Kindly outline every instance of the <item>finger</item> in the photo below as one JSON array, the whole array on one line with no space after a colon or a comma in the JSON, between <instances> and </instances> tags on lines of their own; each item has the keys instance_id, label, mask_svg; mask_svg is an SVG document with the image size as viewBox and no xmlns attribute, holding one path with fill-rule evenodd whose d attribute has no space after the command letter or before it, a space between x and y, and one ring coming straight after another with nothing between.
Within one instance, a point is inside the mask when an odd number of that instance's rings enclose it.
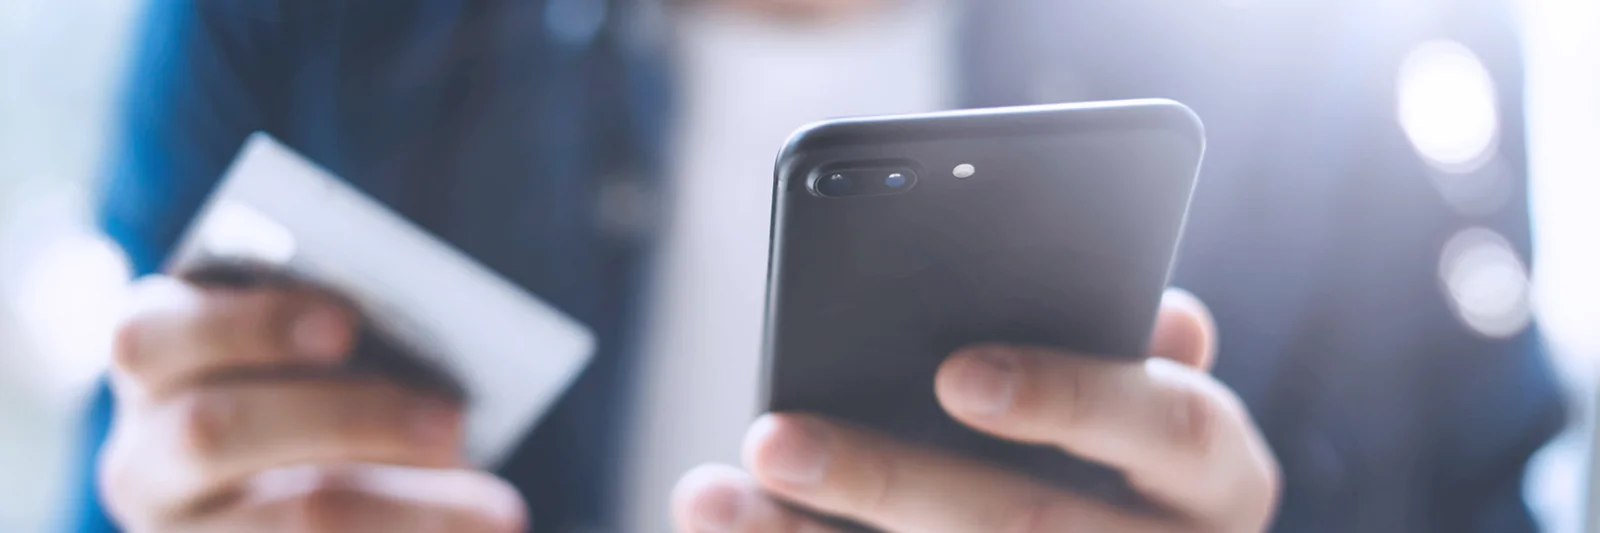
<instances>
[{"instance_id":1,"label":"finger","mask_svg":"<svg viewBox=\"0 0 1600 533\"><path fill-rule=\"evenodd\" d=\"M1170 287L1163 296L1151 342L1151 355L1177 361L1193 368L1209 371L1214 366L1216 350L1216 326L1211 314L1204 304L1190 292Z\"/></svg>"},{"instance_id":2,"label":"finger","mask_svg":"<svg viewBox=\"0 0 1600 533\"><path fill-rule=\"evenodd\" d=\"M1120 533L1172 531L1172 524L1164 524L1156 517L1136 515L1056 490L986 465L898 443L870 433L807 415L766 415L753 426L745 444L745 459L759 485L777 496L813 510L854 520L892 532L961 533L1076 531L1114 531Z\"/></svg>"},{"instance_id":3,"label":"finger","mask_svg":"<svg viewBox=\"0 0 1600 533\"><path fill-rule=\"evenodd\" d=\"M499 478L480 472L465 470L435 470L363 464L293 466L266 471L250 478L229 507L190 523L194 531L228 531L272 533L287 531L306 533L334 532L431 533L522 533L526 521L524 506L515 490Z\"/></svg>"},{"instance_id":4,"label":"finger","mask_svg":"<svg viewBox=\"0 0 1600 533\"><path fill-rule=\"evenodd\" d=\"M102 470L109 493L127 501L126 509L157 515L185 514L236 488L239 482L256 472L294 464L334 462L369 462L426 467L448 467L460 464L461 415L457 407L443 399L422 395L382 381L301 380L244 383L195 389L146 413L131 413L114 428Z\"/></svg>"},{"instance_id":5,"label":"finger","mask_svg":"<svg viewBox=\"0 0 1600 533\"><path fill-rule=\"evenodd\" d=\"M135 292L135 312L118 331L113 370L119 386L155 395L165 395L209 376L247 369L292 365L328 365L338 363L354 341L354 315L333 299L307 290L262 289L203 289L163 276L142 281Z\"/></svg>"},{"instance_id":6,"label":"finger","mask_svg":"<svg viewBox=\"0 0 1600 533\"><path fill-rule=\"evenodd\" d=\"M883 7L884 2L880 0L721 0L729 7L758 15L768 16L786 20L795 20L813 22L821 22L845 20Z\"/></svg>"},{"instance_id":7,"label":"finger","mask_svg":"<svg viewBox=\"0 0 1600 533\"><path fill-rule=\"evenodd\" d=\"M1276 471L1270 454L1238 400L1224 387L1202 372L1161 358L1131 363L1091 357L1077 357L1042 349L990 346L960 351L944 363L936 379L936 391L943 407L960 421L979 430L1012 440L1058 446L1072 453L1122 470L1136 489L1179 510L1194 514L1208 514L1261 511L1237 507L1270 500L1275 491Z\"/></svg>"},{"instance_id":8,"label":"finger","mask_svg":"<svg viewBox=\"0 0 1600 533\"><path fill-rule=\"evenodd\" d=\"M677 533L829 533L837 530L807 517L802 516L767 497L749 474L727 465L704 465L688 472L672 490L672 523Z\"/></svg>"}]
</instances>

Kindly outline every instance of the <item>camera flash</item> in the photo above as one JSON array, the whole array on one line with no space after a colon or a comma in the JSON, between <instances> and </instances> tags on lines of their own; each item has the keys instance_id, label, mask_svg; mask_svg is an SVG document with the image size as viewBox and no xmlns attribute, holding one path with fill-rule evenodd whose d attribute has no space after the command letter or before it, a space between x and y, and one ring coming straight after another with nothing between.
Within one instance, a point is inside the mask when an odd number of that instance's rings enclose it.
<instances>
[{"instance_id":1,"label":"camera flash","mask_svg":"<svg viewBox=\"0 0 1600 533\"><path fill-rule=\"evenodd\" d=\"M953 175L957 178L967 178L973 176L975 173L975 167L971 164L960 164L953 168Z\"/></svg>"}]
</instances>

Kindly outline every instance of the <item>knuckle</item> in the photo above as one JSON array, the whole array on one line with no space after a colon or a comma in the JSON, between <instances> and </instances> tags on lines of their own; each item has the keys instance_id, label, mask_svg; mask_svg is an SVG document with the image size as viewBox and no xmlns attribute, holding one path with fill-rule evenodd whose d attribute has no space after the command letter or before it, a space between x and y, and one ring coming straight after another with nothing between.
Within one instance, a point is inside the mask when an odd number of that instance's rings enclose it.
<instances>
[{"instance_id":1,"label":"knuckle","mask_svg":"<svg viewBox=\"0 0 1600 533\"><path fill-rule=\"evenodd\" d=\"M1005 515L1002 519L1001 527L994 530L1000 533L1051 533L1068 529L1069 525L1078 522L1072 518L1073 510L1059 498L1041 495L1031 498L1020 504L1018 509Z\"/></svg>"},{"instance_id":2,"label":"knuckle","mask_svg":"<svg viewBox=\"0 0 1600 533\"><path fill-rule=\"evenodd\" d=\"M233 413L233 399L223 394L201 391L192 391L174 399L170 407L174 423L174 430L180 450L184 453L198 457L208 457L217 453L225 444L228 424Z\"/></svg>"},{"instance_id":3,"label":"knuckle","mask_svg":"<svg viewBox=\"0 0 1600 533\"><path fill-rule=\"evenodd\" d=\"M273 336L279 328L292 318L300 296L293 291L282 289L245 289L220 288L203 290L205 301L198 325L209 340L220 343L243 336L259 338Z\"/></svg>"},{"instance_id":4,"label":"knuckle","mask_svg":"<svg viewBox=\"0 0 1600 533\"><path fill-rule=\"evenodd\" d=\"M112 365L113 369L130 373L137 372L142 366L140 340L148 326L149 319L147 315L136 314L123 319L116 327L113 334Z\"/></svg>"},{"instance_id":5,"label":"knuckle","mask_svg":"<svg viewBox=\"0 0 1600 533\"><path fill-rule=\"evenodd\" d=\"M1172 388L1164 409L1168 410L1167 423L1172 440L1183 449L1202 455L1210 453L1217 434L1223 408L1219 401L1210 394L1198 388L1181 386Z\"/></svg>"},{"instance_id":6,"label":"knuckle","mask_svg":"<svg viewBox=\"0 0 1600 533\"><path fill-rule=\"evenodd\" d=\"M226 292L208 291L206 305L196 321L197 334L207 346L225 346L232 339L245 332L252 332L260 328L260 324L270 315L272 308L267 292L241 293L230 289Z\"/></svg>"},{"instance_id":7,"label":"knuckle","mask_svg":"<svg viewBox=\"0 0 1600 533\"><path fill-rule=\"evenodd\" d=\"M262 503L256 505L258 513L272 516L282 525L279 529L307 533L361 531L393 531L396 526L404 524L407 531L520 531L519 522L510 520L521 515L498 517L475 511L472 504L452 504L449 497L410 499L364 488L370 481L362 481L359 472L339 466L311 466L307 465L273 472L286 477L264 484L256 484ZM437 490L451 490L446 486Z\"/></svg>"},{"instance_id":8,"label":"knuckle","mask_svg":"<svg viewBox=\"0 0 1600 533\"><path fill-rule=\"evenodd\" d=\"M1147 367L1147 377L1155 387L1150 416L1160 432L1159 437L1170 443L1172 448L1188 456L1203 457L1213 454L1219 446L1232 442L1240 429L1252 427L1240 419L1245 416L1242 404L1233 393L1208 375L1172 362L1152 359Z\"/></svg>"},{"instance_id":9,"label":"knuckle","mask_svg":"<svg viewBox=\"0 0 1600 533\"><path fill-rule=\"evenodd\" d=\"M142 370L149 365L159 347L152 347L153 343L171 340L161 331L170 327L195 311L196 294L189 286L168 278L156 276L141 279L132 286L130 297L132 305L115 329L112 359L115 367L131 371Z\"/></svg>"},{"instance_id":10,"label":"knuckle","mask_svg":"<svg viewBox=\"0 0 1600 533\"><path fill-rule=\"evenodd\" d=\"M434 421L422 418L425 414L434 414L423 410L430 408L437 408L441 419L446 413L443 407L436 407L424 398L393 384L384 382L368 383L357 382L332 389L304 391L303 401L309 404L324 403L329 407L316 415L318 423L326 426L331 435L343 442L353 442L404 437L413 427Z\"/></svg>"},{"instance_id":11,"label":"knuckle","mask_svg":"<svg viewBox=\"0 0 1600 533\"><path fill-rule=\"evenodd\" d=\"M287 502L289 513L298 524L300 531L313 532L326 532L345 531L356 525L357 517L354 511L359 503L355 501L359 496L350 491L337 489L329 485L321 485L310 490L302 495Z\"/></svg>"},{"instance_id":12,"label":"knuckle","mask_svg":"<svg viewBox=\"0 0 1600 533\"><path fill-rule=\"evenodd\" d=\"M1056 395L1064 401L1047 407L1054 410L1057 421L1063 428L1075 428L1091 422L1095 408L1095 395L1092 389L1095 385L1089 373L1079 366L1067 364L1061 367L1057 372L1052 372L1059 377L1048 385L1057 389Z\"/></svg>"},{"instance_id":13,"label":"knuckle","mask_svg":"<svg viewBox=\"0 0 1600 533\"><path fill-rule=\"evenodd\" d=\"M333 486L324 482L314 482L318 484L306 488L297 494L274 502L271 513L285 522L286 529L306 533L315 533L363 530L358 523L357 509L363 502L356 501L360 496L350 491L337 489Z\"/></svg>"},{"instance_id":14,"label":"knuckle","mask_svg":"<svg viewBox=\"0 0 1600 533\"><path fill-rule=\"evenodd\" d=\"M276 529L304 533L344 531L369 531L371 525L358 523L361 515L373 515L371 511L377 503L374 497L349 489L347 480L338 467L321 465L300 465L258 472L242 485L246 510L251 515L269 517Z\"/></svg>"},{"instance_id":15,"label":"knuckle","mask_svg":"<svg viewBox=\"0 0 1600 533\"><path fill-rule=\"evenodd\" d=\"M384 414L347 405L332 409L315 419L301 419L302 424L315 429L308 430L323 434L337 457L354 459L375 456L393 460L412 459L421 451L405 440L404 427L388 419L395 418Z\"/></svg>"}]
</instances>

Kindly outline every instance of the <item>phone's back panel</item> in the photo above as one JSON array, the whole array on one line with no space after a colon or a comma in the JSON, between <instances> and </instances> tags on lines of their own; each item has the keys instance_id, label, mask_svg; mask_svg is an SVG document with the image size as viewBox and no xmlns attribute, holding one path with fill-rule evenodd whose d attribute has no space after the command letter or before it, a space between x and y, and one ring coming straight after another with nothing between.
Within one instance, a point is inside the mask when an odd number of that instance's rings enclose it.
<instances>
[{"instance_id":1,"label":"phone's back panel","mask_svg":"<svg viewBox=\"0 0 1600 533\"><path fill-rule=\"evenodd\" d=\"M938 407L933 388L936 368L952 351L969 344L993 341L1048 346L1107 357L1142 358L1166 281L1203 150L1202 128L1188 109L1170 101L1133 101L835 121L808 128L795 136L778 160L766 338L767 406L770 410L822 413L911 441L996 461L1053 482L1076 486L1109 482L1098 470L1052 449L1011 444L977 434L954 421ZM825 180L836 172L872 168L910 168L916 179L895 194L824 196Z\"/></svg>"}]
</instances>

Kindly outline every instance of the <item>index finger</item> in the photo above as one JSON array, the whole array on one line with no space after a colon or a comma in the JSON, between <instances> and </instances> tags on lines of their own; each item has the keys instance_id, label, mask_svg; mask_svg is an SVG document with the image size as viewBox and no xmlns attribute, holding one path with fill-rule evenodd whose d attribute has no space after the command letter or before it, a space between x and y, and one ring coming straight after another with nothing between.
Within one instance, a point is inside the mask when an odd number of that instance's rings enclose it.
<instances>
[{"instance_id":1,"label":"index finger","mask_svg":"<svg viewBox=\"0 0 1600 533\"><path fill-rule=\"evenodd\" d=\"M206 288L160 276L140 281L134 290L134 311L117 332L112 368L113 382L124 393L164 395L206 377L247 369L293 366L327 366L341 362L355 340L355 315L333 298L308 289L284 288Z\"/></svg>"},{"instance_id":2,"label":"index finger","mask_svg":"<svg viewBox=\"0 0 1600 533\"><path fill-rule=\"evenodd\" d=\"M804 508L899 533L963 533L1077 531L1103 531L1123 533L1176 531L1183 526L1158 516L1135 513L1098 500L1061 491L1005 469L897 441L872 432L809 415L769 414L756 421L746 438L744 454L755 480L768 492Z\"/></svg>"}]
</instances>

